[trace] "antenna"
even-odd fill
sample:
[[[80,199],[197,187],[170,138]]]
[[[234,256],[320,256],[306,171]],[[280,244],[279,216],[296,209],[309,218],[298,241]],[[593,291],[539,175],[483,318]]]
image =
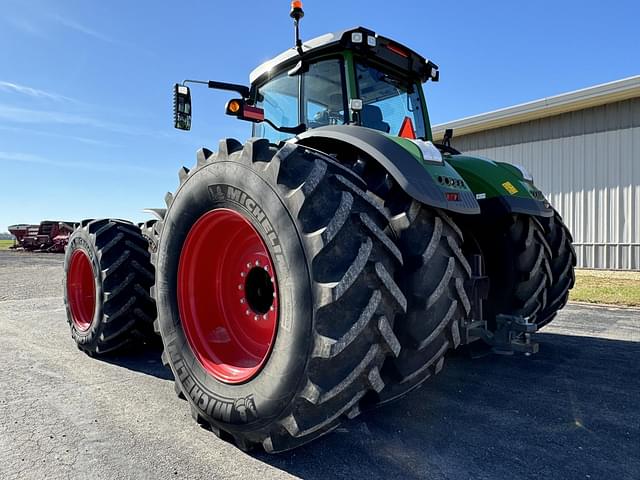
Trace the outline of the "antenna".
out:
[[[304,16],[302,1],[298,0],[291,1],[291,6],[290,17],[294,19],[295,37],[295,46],[300,56],[303,56],[302,43],[300,37],[299,22]]]

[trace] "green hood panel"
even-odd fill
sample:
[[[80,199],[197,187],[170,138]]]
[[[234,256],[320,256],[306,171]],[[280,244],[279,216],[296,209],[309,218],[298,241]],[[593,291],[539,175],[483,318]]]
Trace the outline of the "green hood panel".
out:
[[[464,155],[445,155],[445,159],[460,173],[476,196],[481,198],[510,197],[524,198],[538,200],[542,198],[541,193],[530,181],[525,180],[519,169],[507,163],[494,161],[480,157],[475,157]]]
[[[553,211],[541,191],[530,181],[524,178],[522,171],[517,167],[507,163],[494,161],[489,159],[460,154],[456,155],[446,154],[444,157],[458,172],[462,176],[473,192],[481,207],[482,212],[488,214],[520,213],[537,216],[553,216]]]

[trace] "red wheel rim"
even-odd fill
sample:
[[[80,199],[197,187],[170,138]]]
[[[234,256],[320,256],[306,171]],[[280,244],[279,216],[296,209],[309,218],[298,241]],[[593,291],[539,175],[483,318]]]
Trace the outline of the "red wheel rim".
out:
[[[271,257],[263,240],[251,223],[236,211],[227,209],[216,209],[205,214],[193,225],[187,237],[180,257],[177,288],[179,313],[189,345],[203,367],[218,380],[232,384],[244,382],[254,377],[261,369],[269,355],[275,335],[278,316],[278,298],[277,281]]]
[[[76,250],[72,254],[67,275],[67,299],[71,314],[72,320],[78,330],[83,331],[88,330],[93,320],[96,303],[96,293],[94,276],[91,261],[86,253],[81,250]]]

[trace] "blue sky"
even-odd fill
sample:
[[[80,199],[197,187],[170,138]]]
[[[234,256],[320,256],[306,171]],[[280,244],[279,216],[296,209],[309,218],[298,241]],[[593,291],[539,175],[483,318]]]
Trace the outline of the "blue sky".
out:
[[[165,192],[176,188],[178,167],[193,164],[196,149],[204,145],[215,148],[219,139],[229,135],[244,141],[250,134],[250,125],[224,116],[223,109],[229,94],[194,88],[194,129],[188,133],[171,128],[171,86],[178,80],[197,78],[247,83],[249,70],[293,44],[288,1],[138,1],[4,0],[0,24],[0,233],[10,224],[51,219],[73,220],[111,216],[139,221],[146,218],[142,208],[160,206]],[[364,1],[306,0],[302,31],[304,39],[360,24],[408,45],[441,66],[441,82],[427,85],[427,98],[433,124],[588,86],[639,74],[638,31],[639,5],[638,1],[457,1]]]

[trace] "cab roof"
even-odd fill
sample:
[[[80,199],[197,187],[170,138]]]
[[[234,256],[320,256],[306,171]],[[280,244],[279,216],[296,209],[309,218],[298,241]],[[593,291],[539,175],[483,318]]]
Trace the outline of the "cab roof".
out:
[[[372,30],[362,27],[355,27],[331,33],[325,34],[304,42],[302,48],[304,52],[304,58],[312,59],[321,54],[339,52],[348,49],[356,51],[376,58],[384,63],[418,77],[423,82],[431,78],[436,82],[438,78],[438,66],[407,47],[392,40],[377,34]],[[250,73],[250,81],[252,85],[270,76],[271,72],[278,72],[288,66],[297,63],[300,59],[298,52],[294,47],[259,66]]]

